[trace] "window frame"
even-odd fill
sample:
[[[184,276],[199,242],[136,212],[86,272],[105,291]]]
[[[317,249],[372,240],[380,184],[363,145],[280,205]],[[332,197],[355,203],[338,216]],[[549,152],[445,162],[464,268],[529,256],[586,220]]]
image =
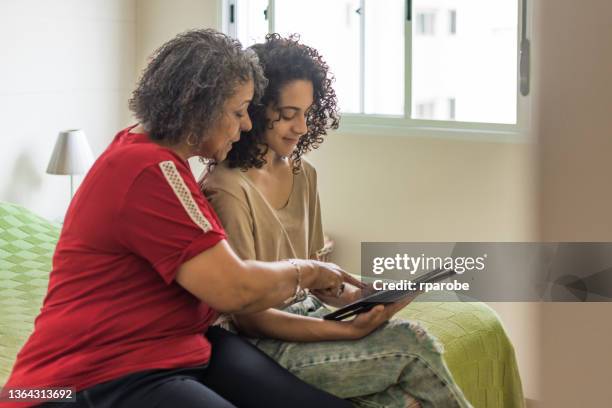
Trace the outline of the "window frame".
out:
[[[412,25],[416,17],[413,11],[408,12],[407,7],[412,5],[412,0],[404,0],[404,54],[405,58],[404,81],[404,115],[393,115],[358,113],[341,113],[340,128],[335,132],[343,134],[430,137],[449,139],[458,139],[499,142],[532,142],[531,130],[532,121],[531,108],[532,92],[525,96],[519,91],[520,77],[520,50],[523,25],[528,39],[532,40],[532,1],[516,0],[517,14],[517,46],[516,65],[517,85],[516,89],[517,119],[515,124],[511,124],[446,120],[412,119],[412,91],[411,87],[412,75]],[[241,0],[217,0],[219,13],[220,28],[223,32],[231,35],[231,26],[229,22],[229,7]],[[275,22],[275,0],[268,0],[267,18],[268,22],[268,33],[274,32]],[[361,109],[364,105],[363,96],[365,89],[363,82],[365,77],[363,58],[361,58],[360,68],[361,88]],[[365,47],[363,20],[366,14],[362,12],[360,16],[361,21],[360,46]],[[365,0],[360,0],[360,5],[366,13]],[[526,2],[526,10],[522,9]]]

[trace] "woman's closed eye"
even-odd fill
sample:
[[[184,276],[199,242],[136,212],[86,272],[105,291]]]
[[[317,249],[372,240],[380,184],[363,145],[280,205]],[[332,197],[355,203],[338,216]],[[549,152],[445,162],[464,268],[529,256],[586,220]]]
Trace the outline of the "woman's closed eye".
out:
[[[299,115],[302,111],[301,109],[291,108],[281,108],[280,111],[280,117],[285,120],[291,120],[295,119],[297,115]],[[303,116],[307,118],[311,113],[312,111],[312,106],[304,111],[303,112]]]
[[[297,111],[292,109],[282,109],[280,113],[281,113],[281,118],[284,120],[291,120],[295,118],[297,114]]]

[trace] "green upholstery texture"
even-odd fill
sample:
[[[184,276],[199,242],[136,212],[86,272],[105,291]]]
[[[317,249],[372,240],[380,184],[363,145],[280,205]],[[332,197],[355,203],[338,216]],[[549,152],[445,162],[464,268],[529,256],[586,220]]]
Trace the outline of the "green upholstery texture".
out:
[[[506,408],[523,407],[523,395],[513,348],[495,312],[483,303],[439,302],[414,302],[400,313],[400,317],[419,321],[443,344],[445,351],[444,357],[457,382],[475,408]],[[59,227],[19,206],[0,202],[0,386],[5,383],[17,353],[31,332],[34,320],[39,312],[46,291],[53,253],[60,231]]]
[[[16,205],[0,202],[0,387],[6,382],[16,355],[32,331],[34,319],[38,315],[47,287],[53,252],[60,233],[59,227],[23,208]]]
[[[419,321],[443,346],[445,360],[458,385],[475,408],[514,408],[524,407],[524,398],[513,346],[508,338],[497,314],[483,302],[416,302],[411,303],[399,313],[399,317]]]

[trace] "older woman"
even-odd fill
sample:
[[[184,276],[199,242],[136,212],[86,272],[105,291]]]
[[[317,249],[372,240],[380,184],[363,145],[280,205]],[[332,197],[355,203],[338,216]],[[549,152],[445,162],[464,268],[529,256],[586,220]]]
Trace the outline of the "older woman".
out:
[[[226,161],[215,168],[204,180],[205,191],[225,227],[232,247],[242,258],[273,261],[285,258],[315,259],[323,244],[323,237],[315,168],[303,158],[303,154],[322,143],[326,130],[338,126],[336,98],[326,64],[316,50],[300,43],[294,38],[283,38],[278,35],[268,35],[266,42],[252,47],[258,55],[269,83],[260,105],[254,105],[249,109],[254,125],[232,148]],[[444,362],[434,339],[415,323],[398,320],[387,322],[406,303],[377,307],[347,322],[321,320],[321,316],[329,311],[323,303],[340,306],[357,299],[363,295],[361,288],[348,284],[340,299],[318,290],[301,301],[283,310],[271,309],[257,313],[235,315],[233,320],[240,332],[255,338],[252,342],[299,377],[320,388],[363,407],[401,407],[421,405],[425,407],[470,407],[469,403],[455,383]]]
[[[232,407],[232,403],[242,406],[344,406],[348,404],[300,382],[251,345],[219,329],[209,331],[211,343],[204,334],[219,313],[253,313],[289,302],[306,287],[337,295],[342,283],[351,279],[334,265],[313,261],[297,261],[269,263],[242,260],[229,248],[222,225],[201,193],[186,160],[194,155],[221,161],[241,134],[251,129],[247,107],[260,95],[266,83],[254,53],[245,53],[238,43],[215,31],[205,30],[183,33],[160,48],[145,71],[129,105],[141,124],[121,130],[90,170],[69,207],[55,254],[47,294],[32,334],[20,352],[4,392],[20,388],[75,387],[77,407]],[[24,407],[37,401],[23,402]]]

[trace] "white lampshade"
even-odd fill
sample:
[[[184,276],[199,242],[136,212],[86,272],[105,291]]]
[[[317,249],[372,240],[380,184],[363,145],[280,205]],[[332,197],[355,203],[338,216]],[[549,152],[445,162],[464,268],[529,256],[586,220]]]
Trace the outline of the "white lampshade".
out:
[[[48,174],[71,175],[85,174],[91,166],[94,160],[93,155],[85,134],[81,129],[73,129],[60,132],[46,171]]]

